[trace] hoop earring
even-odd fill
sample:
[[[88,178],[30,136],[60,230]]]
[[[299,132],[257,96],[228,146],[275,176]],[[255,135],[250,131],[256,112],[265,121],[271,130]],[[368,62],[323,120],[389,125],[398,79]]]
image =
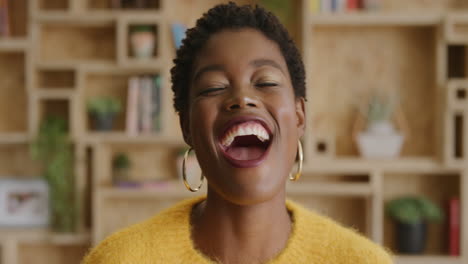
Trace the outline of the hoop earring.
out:
[[[182,165],[182,170],[183,182],[185,186],[188,190],[192,192],[196,192],[200,190],[203,184],[204,178],[203,172],[202,174],[201,172],[200,185],[196,188],[192,188],[188,182],[187,180],[186,167],[186,161],[188,157],[189,153],[194,149],[191,147],[185,152]]]
[[[300,140],[298,140],[298,151],[297,155],[299,159],[298,163],[298,167],[297,171],[293,177],[290,173],[289,178],[292,181],[297,181],[300,177],[302,173],[303,157],[303,152],[302,145]]]

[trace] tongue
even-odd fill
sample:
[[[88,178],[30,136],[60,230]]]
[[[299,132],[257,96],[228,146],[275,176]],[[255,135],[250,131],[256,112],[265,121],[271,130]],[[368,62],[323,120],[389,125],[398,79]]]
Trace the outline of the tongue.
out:
[[[238,160],[254,160],[260,158],[264,152],[265,151],[263,147],[257,146],[252,146],[248,147],[231,147],[227,150],[227,154],[232,158]]]
[[[265,143],[260,141],[256,136],[252,135],[246,136],[239,136],[235,138],[231,145],[225,152],[232,158],[238,160],[254,160],[260,158],[266,150],[267,146]]]

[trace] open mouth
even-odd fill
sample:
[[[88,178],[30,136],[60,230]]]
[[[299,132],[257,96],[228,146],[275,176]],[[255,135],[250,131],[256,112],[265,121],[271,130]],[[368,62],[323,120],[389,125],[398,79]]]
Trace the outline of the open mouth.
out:
[[[252,120],[235,124],[229,127],[222,136],[220,142],[224,156],[236,167],[250,167],[257,166],[260,162],[264,160],[269,149],[272,137],[264,124],[256,120]]]

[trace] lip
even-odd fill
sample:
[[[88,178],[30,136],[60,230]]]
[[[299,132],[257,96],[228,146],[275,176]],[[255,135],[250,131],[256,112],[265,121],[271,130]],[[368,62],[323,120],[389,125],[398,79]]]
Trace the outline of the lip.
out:
[[[225,124],[218,137],[218,145],[223,155],[222,156],[233,166],[239,168],[248,168],[255,167],[261,164],[265,160],[269,153],[272,143],[270,143],[268,147],[263,154],[259,158],[252,160],[239,160],[231,158],[226,152],[225,147],[221,145],[221,137],[223,137],[229,128],[230,129],[234,125],[242,123],[251,121],[258,122],[266,129],[270,137],[271,142],[273,135],[271,130],[267,123],[261,118],[257,116],[240,116],[234,118],[230,120]]]

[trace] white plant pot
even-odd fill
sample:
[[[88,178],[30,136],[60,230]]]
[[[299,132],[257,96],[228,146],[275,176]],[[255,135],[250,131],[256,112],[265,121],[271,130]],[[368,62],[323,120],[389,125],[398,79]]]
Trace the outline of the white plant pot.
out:
[[[155,41],[155,37],[154,33],[150,32],[136,32],[131,34],[131,39],[130,39],[134,56],[138,59],[148,59],[153,57],[154,55]]]
[[[391,122],[379,122],[374,124],[365,132],[359,134],[357,139],[357,143],[359,151],[362,156],[366,158],[383,158],[388,159],[398,157],[400,153],[404,141],[404,137],[401,133],[396,132]]]

